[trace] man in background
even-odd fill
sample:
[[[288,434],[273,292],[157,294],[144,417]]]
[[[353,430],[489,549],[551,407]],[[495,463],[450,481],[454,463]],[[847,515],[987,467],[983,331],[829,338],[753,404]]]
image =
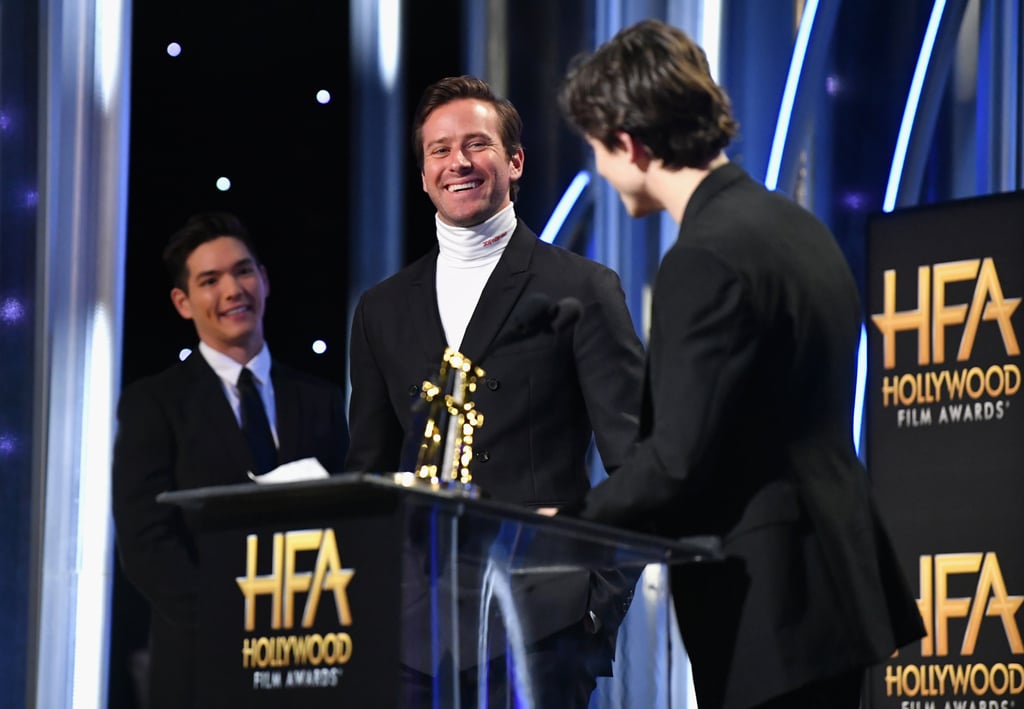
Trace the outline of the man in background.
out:
[[[392,472],[399,469],[405,438],[423,434],[413,428],[412,408],[424,380],[436,376],[446,346],[456,349],[487,372],[473,396],[485,422],[474,438],[473,482],[494,499],[533,507],[566,504],[590,488],[586,456],[593,437],[606,468],[612,473],[623,465],[636,433],[643,351],[631,321],[618,275],[600,264],[543,242],[516,215],[514,199],[524,163],[520,115],[509,101],[495,96],[485,81],[465,76],[441,80],[426,89],[414,118],[413,145],[424,188],[436,208],[436,249],[363,294],[355,310],[351,339],[351,442],[346,471]],[[610,673],[615,635],[635,580],[583,573],[533,593],[526,633],[531,649],[530,673],[544,694],[535,698],[543,707],[586,707],[597,673]],[[513,332],[539,302],[556,303],[577,300],[581,310],[578,322],[560,332],[543,329],[517,337]],[[491,677],[504,671],[504,660],[497,658]]]
[[[566,511],[583,518],[673,536],[710,534],[722,537],[726,562],[672,568],[673,595],[701,709],[761,707],[857,709],[864,669],[922,634],[921,619],[877,513],[852,441],[853,392],[861,314],[857,288],[835,239],[821,222],[785,197],[766,190],[726,157],[724,150],[737,129],[726,93],[712,81],[704,52],[679,30],[651,19],[624,30],[570,70],[560,98],[567,117],[593,148],[598,172],[614,186],[630,214],[638,217],[665,210],[680,227],[676,244],[665,254],[656,278],[639,446],[620,471]]]
[[[183,708],[196,705],[196,687],[198,562],[194,534],[177,507],[155,502],[160,492],[247,482],[249,473],[262,474],[283,463],[315,456],[328,471],[340,471],[347,448],[347,431],[341,389],[273,361],[263,335],[264,306],[269,290],[268,275],[242,222],[226,212],[195,215],[171,237],[163,256],[172,283],[171,300],[180,316],[193,321],[200,342],[188,359],[126,388],[120,399],[113,465],[113,507],[118,549],[125,574],[146,598],[151,606],[149,708]]]

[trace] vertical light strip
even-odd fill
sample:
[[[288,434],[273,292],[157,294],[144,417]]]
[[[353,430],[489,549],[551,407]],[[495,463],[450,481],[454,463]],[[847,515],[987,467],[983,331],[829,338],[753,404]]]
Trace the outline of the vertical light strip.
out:
[[[540,236],[541,240],[551,244],[558,236],[568,216],[585,191],[591,180],[590,172],[582,169],[573,179],[551,214]]]
[[[852,433],[856,452],[860,454],[863,415],[867,373],[867,336],[865,326],[862,324],[858,349],[855,390],[855,398],[853,416],[853,429]]]
[[[399,63],[401,35],[401,0],[380,0],[377,6],[378,18],[377,22],[378,42],[378,71],[383,86],[389,95],[394,90],[397,78]]]
[[[765,179],[765,186],[772,191],[777,188],[784,152],[788,136],[793,109],[811,35],[820,0],[809,0],[805,6],[798,30],[779,112]]]
[[[95,41],[97,68],[97,80],[100,103],[104,110],[109,110],[116,97],[122,93],[123,66],[121,61],[125,57],[122,24],[122,18],[125,10],[123,0],[97,0],[96,11]]]
[[[935,0],[919,54],[901,122],[883,203],[883,212],[890,212],[894,209],[901,182],[911,134],[913,130],[923,87],[937,35],[946,4],[946,0]]]
[[[109,472],[111,468],[110,442],[113,438],[113,404],[111,394],[114,389],[114,330],[110,312],[101,304],[96,304],[88,328],[83,376],[82,431],[80,455],[81,471],[78,482],[76,573],[77,591],[75,595],[73,702],[74,707],[101,707],[106,705],[107,594],[111,560],[110,497]]]
[[[720,70],[722,0],[705,0],[702,7],[700,44],[704,49],[708,62],[711,75],[716,81],[720,81],[719,68]]]

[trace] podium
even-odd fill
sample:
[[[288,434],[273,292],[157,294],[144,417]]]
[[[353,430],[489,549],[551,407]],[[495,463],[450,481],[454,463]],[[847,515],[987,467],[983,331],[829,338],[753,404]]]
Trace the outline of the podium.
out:
[[[567,518],[546,518],[525,508],[420,485],[403,484],[400,476],[345,474],[322,480],[270,485],[242,484],[163,493],[158,500],[181,506],[196,532],[201,574],[198,655],[199,707],[372,707],[379,708],[544,706],[545,689],[536,677],[535,650],[569,625],[601,628],[603,618],[588,613],[595,595],[612,588],[611,606],[628,604],[632,585],[647,564],[705,563],[720,557],[716,538],[667,540]],[[547,653],[545,662],[557,664],[578,660]]]

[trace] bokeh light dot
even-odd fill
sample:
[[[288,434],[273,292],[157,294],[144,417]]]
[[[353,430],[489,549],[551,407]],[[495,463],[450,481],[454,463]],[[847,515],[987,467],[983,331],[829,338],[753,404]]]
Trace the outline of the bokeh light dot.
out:
[[[172,57],[178,57],[181,53],[182,49],[180,44],[176,42],[172,42],[166,46],[166,50],[167,54]]]
[[[321,104],[328,104],[331,100],[331,95],[329,91],[321,89],[317,92],[316,97],[317,102]]]
[[[312,343],[312,349],[314,353],[320,355],[325,353],[327,349],[327,345],[325,341],[318,339]]]
[[[221,176],[217,179],[216,184],[217,189],[221,191],[228,191],[231,187],[231,182],[229,178]]]
[[[179,361],[184,361],[192,354],[192,350],[189,348],[184,348],[179,351],[178,355]]]

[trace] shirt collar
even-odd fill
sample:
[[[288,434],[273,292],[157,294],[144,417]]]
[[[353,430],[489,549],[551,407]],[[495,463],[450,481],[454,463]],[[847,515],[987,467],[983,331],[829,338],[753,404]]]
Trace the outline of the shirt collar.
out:
[[[201,341],[199,345],[199,351],[210,366],[221,379],[234,386],[237,382],[243,366],[232,358],[218,351]],[[259,352],[248,362],[244,366],[251,370],[258,383],[262,386],[266,384],[269,380],[272,360],[266,342]]]

